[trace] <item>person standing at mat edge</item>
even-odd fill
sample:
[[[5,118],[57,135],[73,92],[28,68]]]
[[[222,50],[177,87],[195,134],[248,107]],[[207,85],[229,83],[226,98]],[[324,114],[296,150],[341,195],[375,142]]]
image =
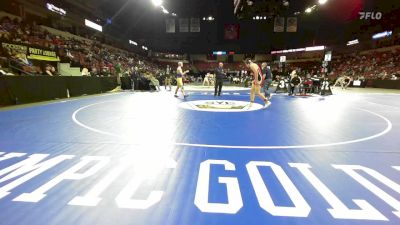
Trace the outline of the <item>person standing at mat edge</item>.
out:
[[[165,80],[164,84],[165,86],[165,90],[167,90],[167,86],[169,87],[169,91],[171,91],[171,82],[172,84],[171,80],[170,71],[171,70],[168,64],[167,67],[165,76]]]
[[[185,98],[186,97],[183,86],[183,76],[184,76],[189,72],[188,70],[184,72],[183,72],[182,68],[183,66],[183,62],[178,62],[177,75],[176,82],[177,80],[177,85],[174,97],[178,97],[178,95],[177,94],[179,89],[181,89],[182,94]]]
[[[224,80],[226,78],[226,74],[223,68],[223,63],[221,62],[219,62],[219,66],[215,69],[215,79],[216,77],[215,84],[215,91],[214,96],[220,96]]]
[[[261,84],[263,81],[263,76],[261,68],[255,63],[250,60],[252,59],[246,59],[245,62],[246,67],[250,69],[251,73],[252,73],[254,78],[252,82],[250,94],[250,108],[254,102],[255,96],[256,93],[264,102],[264,108],[266,108],[271,105],[271,103],[268,98],[267,98],[262,94],[260,92],[260,88]]]
[[[271,93],[269,91],[269,87],[271,86],[272,82],[272,73],[270,68],[268,67],[266,62],[263,62],[261,66],[264,81],[262,86],[263,86],[264,95],[269,99],[271,98]]]

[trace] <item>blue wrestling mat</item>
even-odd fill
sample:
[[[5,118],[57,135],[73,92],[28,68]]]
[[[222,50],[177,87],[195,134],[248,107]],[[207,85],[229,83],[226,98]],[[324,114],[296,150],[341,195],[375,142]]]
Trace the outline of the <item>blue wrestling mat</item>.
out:
[[[211,92],[191,92],[187,99],[174,98],[172,92],[144,93],[122,93],[88,97],[0,111],[0,225],[7,225],[220,225],[337,225],[399,225],[400,219],[400,94],[348,94],[344,95],[303,97],[274,96],[270,107],[263,110],[260,99],[250,107],[248,91],[229,91],[215,99]]]

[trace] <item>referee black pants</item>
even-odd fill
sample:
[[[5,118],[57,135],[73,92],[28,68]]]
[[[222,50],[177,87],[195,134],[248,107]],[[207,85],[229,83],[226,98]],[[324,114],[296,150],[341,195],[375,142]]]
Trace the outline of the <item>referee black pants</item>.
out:
[[[217,79],[215,83],[215,91],[214,96],[220,96],[223,84],[223,80]]]

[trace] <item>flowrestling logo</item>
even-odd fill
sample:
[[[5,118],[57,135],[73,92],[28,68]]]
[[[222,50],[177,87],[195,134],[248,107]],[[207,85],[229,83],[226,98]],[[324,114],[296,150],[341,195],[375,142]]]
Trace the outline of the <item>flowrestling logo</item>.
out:
[[[227,100],[200,100],[196,101],[189,101],[180,103],[180,107],[185,109],[201,111],[222,112],[238,112],[253,111],[258,110],[263,108],[264,107],[260,104],[256,103],[250,104],[250,102],[241,101]]]
[[[382,13],[380,12],[359,12],[360,18],[360,19],[364,20],[368,20],[370,19],[374,20],[378,20],[382,19]]]

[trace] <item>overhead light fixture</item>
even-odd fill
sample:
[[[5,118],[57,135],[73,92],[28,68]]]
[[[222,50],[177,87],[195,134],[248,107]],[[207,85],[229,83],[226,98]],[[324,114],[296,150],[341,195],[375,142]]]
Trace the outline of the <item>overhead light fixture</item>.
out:
[[[130,40],[129,39],[129,44],[131,44],[137,46],[139,44],[137,42]]]
[[[256,16],[256,20],[259,20],[259,16]]]
[[[210,16],[208,18],[209,21],[213,20],[213,18],[214,17]]]
[[[264,20],[268,19],[266,18],[268,17],[264,16]]]
[[[58,14],[62,16],[65,16],[66,15],[66,11],[65,10],[54,5],[49,3],[46,4],[48,10],[49,10]]]
[[[315,9],[316,9],[317,5],[313,5],[313,6],[306,9],[305,12],[309,14],[310,13]]]
[[[328,0],[320,0],[318,1],[320,5],[324,5]]]
[[[165,14],[169,14],[169,11],[162,6],[160,6],[162,10],[163,13]]]
[[[287,0],[283,0],[282,4],[286,7],[290,6],[289,5],[289,2]]]
[[[356,40],[348,41],[347,46],[358,44],[359,44],[359,43],[358,39],[354,39]]]
[[[161,0],[151,0],[154,6],[158,7],[162,5],[163,1]]]
[[[173,13],[172,12],[172,16],[177,16],[177,14]]]
[[[392,35],[392,31],[383,31],[385,32],[378,33],[373,35],[372,37],[373,39],[377,39],[390,36]]]
[[[299,15],[301,13],[298,11],[293,14],[295,15]]]
[[[85,19],[85,25],[96,30],[102,32],[103,30],[101,25],[100,27],[100,25],[93,22],[89,20]]]
[[[305,51],[307,52],[310,51],[318,51],[326,49],[325,48],[325,46],[314,46],[312,47],[306,47]]]

